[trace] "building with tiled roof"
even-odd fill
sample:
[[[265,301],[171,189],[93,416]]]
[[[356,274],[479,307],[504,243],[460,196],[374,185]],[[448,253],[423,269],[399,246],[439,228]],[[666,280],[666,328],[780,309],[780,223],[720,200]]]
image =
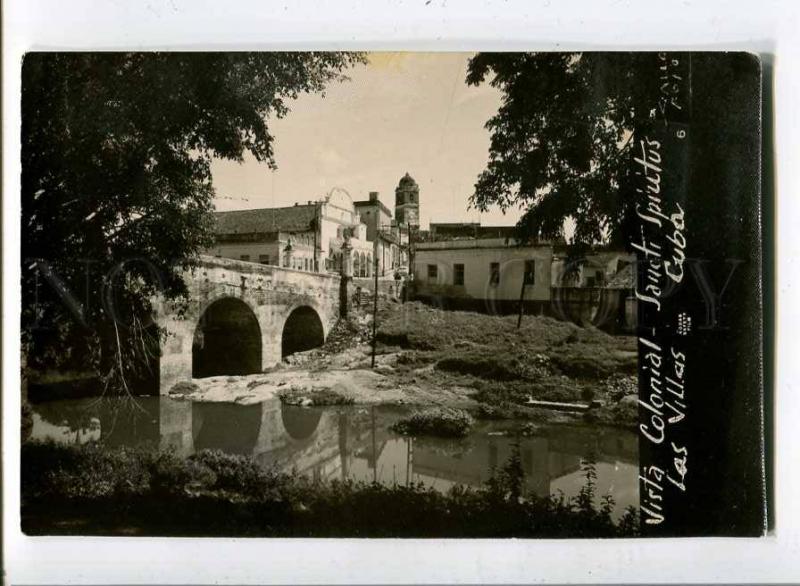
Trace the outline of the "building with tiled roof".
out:
[[[281,231],[292,233],[306,232],[313,228],[318,211],[317,201],[309,204],[278,208],[268,208],[219,212],[214,213],[215,233],[219,239],[234,239],[238,236],[254,235]]]
[[[346,190],[334,188],[327,196],[319,200],[293,206],[217,212],[213,214],[215,243],[206,253],[221,257],[311,271],[341,271],[343,263],[342,247],[347,240],[352,250],[352,269],[355,277],[371,277],[376,258],[379,276],[392,275],[405,261],[408,253],[401,248],[402,231],[388,209],[380,200],[377,192],[371,192],[368,200],[354,202]]]
[[[371,261],[372,247],[366,236],[366,229],[348,194],[343,190],[336,189],[323,199],[287,207],[216,212],[213,217],[214,223],[215,245],[207,252],[216,256],[310,271],[336,271],[342,268],[341,246],[348,237],[355,254],[364,259],[362,266],[370,266],[367,260]]]

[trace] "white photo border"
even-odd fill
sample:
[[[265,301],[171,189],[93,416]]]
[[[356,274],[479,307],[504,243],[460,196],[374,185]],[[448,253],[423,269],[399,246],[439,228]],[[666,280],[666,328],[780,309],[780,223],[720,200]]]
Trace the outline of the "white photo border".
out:
[[[364,583],[699,582],[775,582],[800,578],[800,475],[796,466],[800,407],[799,381],[800,332],[800,271],[799,181],[790,155],[800,152],[800,130],[796,108],[800,101],[798,6],[790,1],[633,3],[616,0],[575,1],[527,0],[436,0],[312,2],[148,0],[140,3],[124,2],[17,0],[4,2],[3,37],[3,390],[3,564],[8,584]],[[118,49],[211,50],[334,49],[442,51],[489,50],[671,50],[742,50],[775,55],[776,184],[778,216],[776,220],[778,320],[775,414],[776,530],[761,539],[507,540],[202,539],[46,537],[28,538],[19,531],[19,372],[20,138],[20,66],[23,53],[33,50],[113,50]]]

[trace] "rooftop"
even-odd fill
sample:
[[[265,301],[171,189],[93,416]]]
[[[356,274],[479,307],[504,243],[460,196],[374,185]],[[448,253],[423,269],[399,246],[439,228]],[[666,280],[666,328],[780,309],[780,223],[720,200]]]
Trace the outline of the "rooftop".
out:
[[[467,249],[484,248],[519,248],[517,242],[512,238],[462,238],[454,239],[419,242],[414,245],[417,250]],[[547,248],[551,246],[545,242],[540,244],[528,245],[523,246],[523,248]]]
[[[316,214],[316,203],[277,208],[267,208],[219,212],[213,214],[215,225],[214,230],[216,234],[235,234],[266,233],[278,231],[299,232],[311,230]]]

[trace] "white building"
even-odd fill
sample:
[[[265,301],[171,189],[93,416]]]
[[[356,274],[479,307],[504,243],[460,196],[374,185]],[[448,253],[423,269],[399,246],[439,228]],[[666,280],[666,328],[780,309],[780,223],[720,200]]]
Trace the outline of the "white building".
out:
[[[519,303],[520,297],[529,305],[547,303],[550,299],[553,246],[543,245],[518,247],[513,240],[502,238],[468,240],[464,239],[418,243],[415,247],[414,260],[414,278],[415,296],[423,298],[446,299],[455,306],[472,307],[475,303],[501,306]]]
[[[367,238],[367,226],[363,223],[349,195],[343,190],[335,189],[323,199],[281,208],[266,208],[214,213],[216,243],[206,252],[215,256],[309,271],[339,271],[342,263],[341,246],[347,236],[353,251],[354,269],[371,274],[373,244]]]
[[[204,252],[215,256],[309,271],[342,271],[342,245],[348,239],[352,252],[352,271],[355,278],[372,277],[376,253],[379,276],[392,279],[396,271],[408,263],[408,231],[416,227],[419,215],[419,189],[415,181],[406,173],[396,188],[396,218],[392,218],[391,212],[379,199],[377,192],[370,192],[368,200],[354,202],[346,190],[335,188],[323,199],[287,207],[218,212],[214,213],[216,244]]]
[[[475,310],[501,314],[519,311],[521,301],[526,313],[547,314],[580,322],[593,322],[613,330],[633,328],[635,322],[635,305],[632,292],[635,278],[634,266],[635,256],[619,251],[596,251],[581,259],[569,260],[564,246],[547,243],[519,247],[513,238],[461,238],[421,242],[414,247],[414,297],[453,309]]]

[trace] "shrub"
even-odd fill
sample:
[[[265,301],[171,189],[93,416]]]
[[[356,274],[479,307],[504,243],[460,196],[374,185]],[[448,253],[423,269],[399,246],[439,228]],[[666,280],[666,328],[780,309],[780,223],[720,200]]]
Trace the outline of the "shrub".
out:
[[[399,354],[397,358],[397,365],[400,365],[412,367],[419,367],[430,363],[434,358],[427,353],[413,350],[405,351]]]
[[[594,333],[581,333],[587,338],[562,347],[551,353],[550,357],[552,364],[564,374],[574,378],[601,380],[617,374],[634,374],[638,366],[638,356],[635,351],[617,349],[616,346],[627,343],[627,340],[619,341],[601,332]],[[593,334],[598,340],[588,337]]]
[[[180,381],[169,389],[169,394],[174,395],[190,394],[195,392],[199,390],[198,384],[192,382],[186,381]]]
[[[172,452],[157,452],[149,463],[151,491],[161,494],[182,494],[188,489],[198,489],[213,486],[216,482],[216,475],[211,469],[196,460],[179,458]]]
[[[284,403],[289,405],[332,406],[351,405],[355,402],[353,397],[345,395],[333,389],[329,388],[301,389],[303,388],[290,388],[279,390],[278,395],[279,399]]]
[[[29,489],[28,494],[35,496],[56,494],[69,498],[93,499],[136,494],[146,491],[149,486],[150,476],[146,460],[141,454],[129,449],[106,451],[96,445],[90,444],[82,447],[64,446],[49,442],[29,442],[22,447],[26,462],[23,468],[23,485],[28,485]]]
[[[263,469],[253,459],[238,455],[227,454],[218,450],[204,450],[190,457],[191,460],[211,471],[215,477],[215,481],[211,486],[216,489],[236,491],[246,490],[250,492],[255,491],[264,486],[267,476]]]
[[[480,403],[476,409],[475,414],[477,418],[487,420],[499,420],[514,418],[513,406],[503,403],[496,405],[492,405],[485,403]]]
[[[548,401],[568,403],[573,403],[579,401],[582,397],[582,393],[572,386],[568,387],[552,386],[537,393],[536,398],[541,400]]]
[[[438,361],[436,368],[440,370],[462,374],[467,374],[483,378],[502,381],[513,380],[521,377],[521,364],[515,359],[503,356],[499,357],[487,356],[483,353],[478,355],[463,355],[444,358]]]
[[[465,437],[474,423],[473,418],[464,410],[445,407],[435,407],[411,413],[411,415],[393,424],[392,429],[398,433],[406,435],[431,435],[441,437]]]

